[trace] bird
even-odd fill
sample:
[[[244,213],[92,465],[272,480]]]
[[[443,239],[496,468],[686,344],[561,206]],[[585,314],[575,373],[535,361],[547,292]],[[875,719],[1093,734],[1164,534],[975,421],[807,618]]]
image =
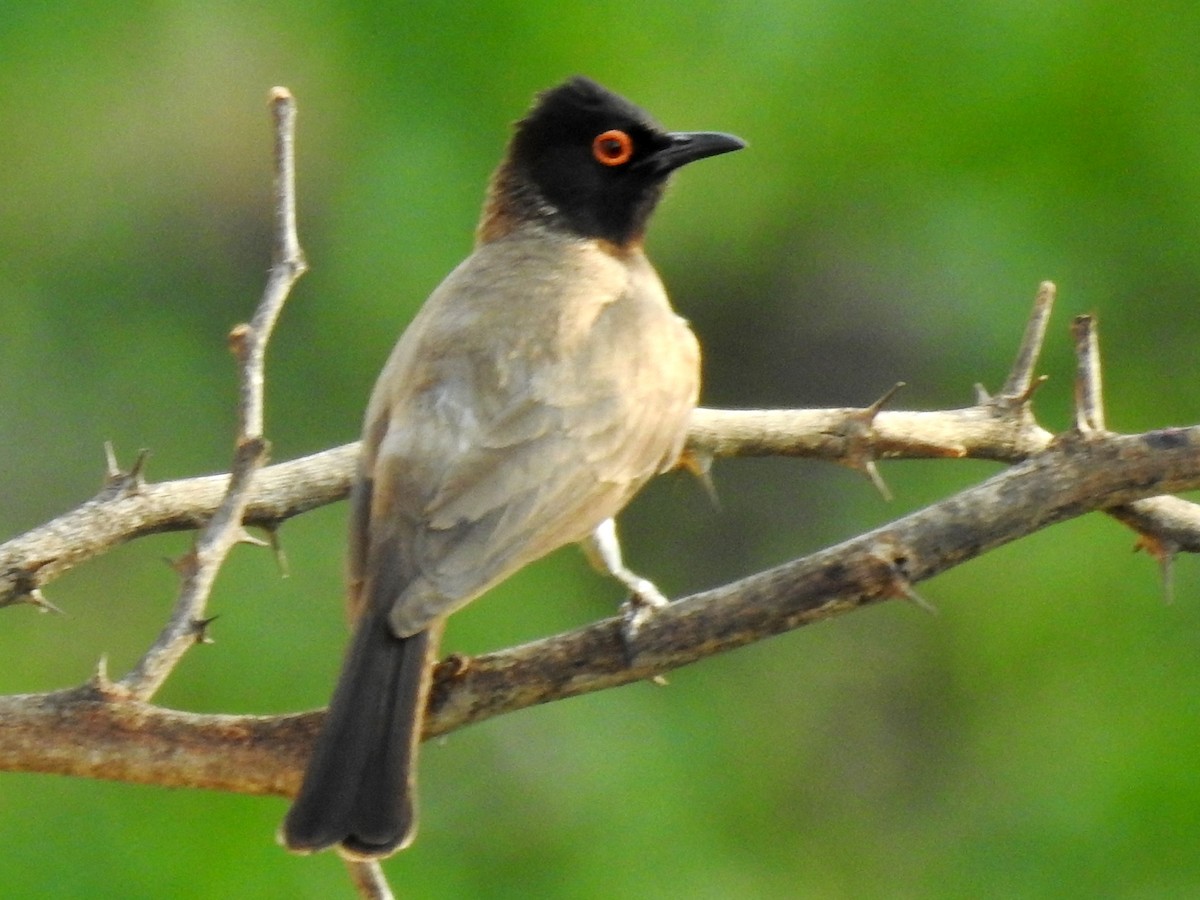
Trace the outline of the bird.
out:
[[[397,342],[373,389],[364,418],[361,450],[350,498],[346,601],[353,631],[336,686],[296,796],[280,828],[279,841],[292,852],[309,853],[332,847],[349,860],[377,860],[409,845],[416,834],[416,756],[436,654],[447,617],[519,569],[563,545],[580,543],[592,562],[627,586],[629,631],[666,600],[652,583],[628,570],[622,561],[613,518],[650,478],[678,465],[700,389],[700,347],[687,322],[675,312],[643,246],[647,225],[671,173],[690,162],[744,148],[743,140],[721,132],[669,132],[636,105],[584,76],[575,76],[541,93],[515,127],[500,163],[490,179],[472,253],[432,292]]]

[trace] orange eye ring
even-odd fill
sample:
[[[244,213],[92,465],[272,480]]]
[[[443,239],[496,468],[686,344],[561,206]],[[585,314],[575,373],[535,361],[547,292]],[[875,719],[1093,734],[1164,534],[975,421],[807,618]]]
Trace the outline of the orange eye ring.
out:
[[[613,167],[625,164],[632,158],[634,150],[632,138],[625,132],[617,129],[612,129],[597,135],[593,141],[592,149],[595,159],[603,165]]]

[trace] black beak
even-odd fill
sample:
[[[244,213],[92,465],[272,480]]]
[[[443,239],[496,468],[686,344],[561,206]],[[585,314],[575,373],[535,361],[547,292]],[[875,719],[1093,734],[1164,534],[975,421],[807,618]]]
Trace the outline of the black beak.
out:
[[[675,132],[667,135],[669,142],[666,146],[646,158],[645,163],[664,175],[687,164],[701,159],[742,149],[746,146],[746,142],[736,136],[717,132]]]

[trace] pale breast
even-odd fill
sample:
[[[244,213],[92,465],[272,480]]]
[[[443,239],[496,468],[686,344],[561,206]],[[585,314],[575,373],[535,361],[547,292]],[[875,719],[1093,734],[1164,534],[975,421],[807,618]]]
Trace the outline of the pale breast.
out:
[[[439,287],[398,344],[373,396],[371,414],[388,425],[365,429],[378,443],[367,450],[376,490],[369,529],[382,528],[422,578],[400,599],[392,619],[406,630],[419,628],[429,616],[448,613],[538,556],[583,537],[622,508],[643,483],[678,458],[699,386],[699,350],[687,324],[672,311],[659,279],[640,252],[618,257],[592,242],[547,240],[501,241],[482,247]]]

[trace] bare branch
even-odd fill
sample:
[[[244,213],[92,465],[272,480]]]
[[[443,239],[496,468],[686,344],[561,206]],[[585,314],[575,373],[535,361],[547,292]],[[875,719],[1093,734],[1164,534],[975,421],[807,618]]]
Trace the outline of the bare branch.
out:
[[[154,695],[189,647],[205,639],[207,622],[204,611],[213,583],[229,551],[244,538],[243,520],[255,475],[266,461],[269,446],[263,436],[265,361],[267,343],[292,287],[306,268],[295,232],[293,141],[296,104],[287,89],[275,88],[271,94],[271,107],[276,127],[276,244],[271,272],[261,301],[250,324],[237,325],[230,333],[230,346],[239,362],[239,427],[229,483],[222,502],[200,532],[194,549],[176,564],[183,577],[180,593],[170,618],[155,642],[119,684],[121,690],[142,701]]]
[[[1141,534],[1152,534],[1181,552],[1200,553],[1200,506],[1177,497],[1163,496],[1110,508],[1107,512],[1119,521]]]
[[[150,452],[145,449],[139,451],[134,463],[128,471],[123,471],[118,464],[114,447],[111,442],[105,442],[104,446],[106,466],[106,475],[105,488],[107,492],[118,495],[129,494],[135,494],[141,490],[144,485],[143,474],[145,464]]]
[[[883,412],[890,394],[865,409],[695,411],[685,458],[702,473],[717,456],[784,455],[827,458],[863,470],[887,494],[875,461],[893,458],[982,458],[1014,464],[1013,468],[947,500],[824,551],[671,604],[643,625],[631,663],[619,618],[477,658],[452,657],[437,667],[425,738],[525,707],[640,680],[650,680],[694,661],[880,601],[901,598],[930,609],[913,585],[1003,544],[1067,518],[1104,508],[1140,533],[1140,544],[1158,558],[1168,586],[1175,552],[1200,548],[1200,508],[1174,498],[1150,495],[1200,486],[1200,426],[1122,437],[1105,432],[1097,336],[1090,316],[1077,318],[1077,430],[1056,440],[1036,423],[1029,401],[1042,380],[1035,373],[1055,295],[1054,284],[1042,283],[1011,371],[998,396],[979,389],[976,406],[941,412]],[[306,267],[295,229],[294,103],[285,88],[270,95],[275,124],[275,244],[270,277],[251,323],[235,326],[228,339],[239,364],[238,434],[231,474],[147,486],[143,477],[145,450],[126,473],[106,446],[106,480],[101,493],[87,504],[0,546],[0,605],[23,601],[50,608],[39,588],[72,566],[140,535],[175,529],[200,529],[194,549],[176,563],[184,581],[169,623],[136,667],[118,683],[108,679],[103,662],[85,686],[46,694],[0,697],[0,769],[59,773],[144,783],[287,795],[294,792],[323,713],[268,717],[190,714],[147,703],[191,644],[206,639],[205,605],[218,569],[249,523],[266,527],[277,551],[276,530],[290,516],[346,496],[358,447],[355,443],[265,469],[264,392],[266,346],[291,289]],[[349,863],[349,875],[364,898],[392,897],[378,864]]]
[[[1087,441],[1062,441],[1044,453],[959,494],[868,533],[812,555],[678,601],[650,619],[639,634],[637,659],[628,666],[620,636],[620,621],[614,619],[580,631],[459,663],[434,684],[429,734],[439,734],[509,710],[652,677],[710,655],[883,600],[907,596],[909,587],[999,546],[1066,519],[1116,503],[1200,485],[1200,426],[1127,436],[1110,436]]]
[[[231,334],[231,342],[242,365],[239,402],[240,440],[261,439],[264,433],[264,379],[266,350],[273,329],[294,284],[308,270],[296,231],[295,197],[294,136],[296,112],[294,100],[286,88],[276,87],[270,92],[270,104],[275,123],[275,239],[271,271],[263,297],[250,324],[237,326]]]
[[[212,475],[155,484],[142,484],[133,491],[108,488],[76,509],[0,545],[0,607],[28,601],[33,592],[78,565],[128,541],[154,533],[198,529],[211,519],[229,488],[229,475]],[[848,454],[866,409],[847,408],[822,410],[696,410],[691,425],[688,450],[700,458],[777,455],[841,460]],[[1047,447],[1052,436],[1031,421],[1021,423],[986,406],[941,412],[880,412],[871,420],[875,459],[973,457],[1007,462],[1023,459]],[[348,493],[359,444],[355,442],[262,469],[249,488],[243,523],[274,528],[291,517],[345,498]]]
[[[25,601],[31,592],[77,565],[132,539],[155,533],[197,529],[214,514],[229,484],[229,475],[215,475],[144,485],[134,494],[114,496],[107,490],[71,512],[0,545],[0,606]],[[1044,450],[1054,437],[1029,417],[1002,415],[989,405],[946,411],[880,411],[871,422],[876,459],[969,458],[1015,463]],[[783,456],[841,460],[849,450],[850,436],[865,409],[850,408],[817,410],[723,410],[703,408],[694,412],[688,448],[707,458]],[[253,482],[244,517],[245,524],[272,528],[294,516],[346,497],[358,450],[356,442],[264,468]],[[1200,553],[1200,509],[1183,516],[1179,510],[1193,505],[1166,497],[1143,501],[1136,509],[1145,530],[1152,530],[1162,501],[1163,530],[1176,533],[1182,550]]]
[[[264,717],[196,714],[161,708],[134,699],[109,682],[95,678],[83,687],[49,693],[0,697],[0,770],[83,776],[131,783],[210,788],[250,794],[287,794],[295,788],[309,742],[315,737],[316,715]],[[280,764],[271,762],[278,753]]]
[[[891,412],[880,409],[895,388],[870,407],[817,410],[695,410],[683,463],[705,478],[715,457],[779,455],[830,459],[866,471],[886,496],[886,488],[875,466],[876,460],[903,458],[975,458],[1016,463],[1046,448],[1053,436],[1038,425],[1030,410],[1029,397],[1041,381],[1032,377],[1055,292],[1051,282],[1042,283],[1013,368],[1002,393],[992,398],[979,388],[979,404],[965,409],[928,412]],[[229,488],[229,476],[211,476],[148,486],[143,480],[144,450],[129,473],[121,473],[108,447],[108,474],[103,492],[79,508],[0,546],[0,607],[21,602],[49,605],[38,589],[73,566],[126,541],[155,532],[200,528],[211,519]],[[287,518],[347,496],[358,445],[349,444],[307,457],[263,469],[250,487],[243,519],[247,525],[261,525],[273,533]],[[284,198],[275,204],[281,233],[274,255],[293,260],[297,278],[304,263],[290,231],[294,222],[294,201]],[[278,166],[277,185],[291,189],[290,139],[278,138],[276,152],[285,154]],[[235,330],[235,341],[242,342],[247,325]],[[1152,518],[1153,510],[1147,507],[1142,516]],[[275,267],[273,278],[287,268]]]
[[[678,600],[650,619],[639,633],[638,656],[630,665],[617,618],[515,648],[472,658],[453,657],[439,665],[425,731],[429,738],[517,709],[653,677],[700,659],[877,602],[910,596],[914,584],[1054,523],[1115,504],[1127,507],[1146,495],[1200,487],[1200,426],[1134,435],[1101,435],[1085,440],[1061,440],[1045,452],[937,504],[841,544],[728,585]],[[321,713],[269,717],[196,715],[162,709],[132,699],[100,677],[81,688],[47,694],[0,697],[0,769],[59,773],[173,786],[203,787],[250,793],[290,794],[296,789]]]
[[[0,545],[0,607],[25,600],[26,595],[83,562],[96,557],[127,541],[155,533],[199,529],[214,515],[230,484],[228,473],[147,485],[130,492],[105,488],[99,495],[72,511]],[[359,445],[354,443],[264,468],[254,480],[244,517],[245,524],[270,527],[309,510],[345,498]]]

